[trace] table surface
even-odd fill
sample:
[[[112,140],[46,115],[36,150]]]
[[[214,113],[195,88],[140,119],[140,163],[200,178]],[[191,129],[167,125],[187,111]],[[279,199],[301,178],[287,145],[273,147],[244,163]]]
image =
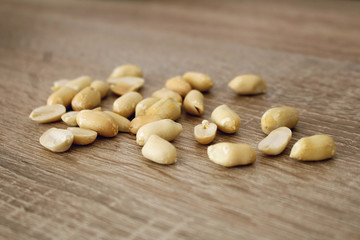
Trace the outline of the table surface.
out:
[[[2,127],[0,134],[0,239],[268,239],[360,239],[360,123],[360,1],[287,1],[283,0],[267,1],[59,1],[36,0],[32,1],[0,0],[0,85],[1,103],[0,120]],[[38,140],[42,133],[51,127],[65,128],[64,123],[38,124],[27,118],[32,109],[45,104],[54,80],[89,75],[96,79],[106,79],[115,66],[132,62],[142,67],[145,73],[146,83],[140,92],[145,97],[163,86],[166,79],[190,71],[205,72],[214,79],[214,87],[205,97],[205,114],[201,117],[193,117],[183,113],[179,121],[185,130],[173,143],[178,151],[178,162],[170,166],[163,166],[146,160],[141,154],[141,147],[135,144],[135,136],[124,132],[111,139],[99,138],[90,146],[75,146],[65,153],[53,153],[43,148]],[[210,162],[206,154],[207,147],[195,142],[192,128],[203,119],[209,119],[212,109],[221,104],[228,104],[242,117],[242,126],[236,134],[230,135],[218,133],[214,143],[226,141],[247,143],[255,148],[264,135],[260,128],[260,118],[264,111],[274,106],[289,105],[299,109],[300,120],[284,153],[275,157],[267,157],[257,151],[257,162],[246,167],[225,168]],[[316,162],[303,162],[288,158],[291,148],[299,138],[316,134],[327,134],[333,137],[337,146],[337,153],[331,160]],[[269,86],[266,94],[255,96],[237,96],[226,85],[236,75],[254,73],[262,76]],[[115,96],[110,94],[102,103],[103,109],[111,109]]]

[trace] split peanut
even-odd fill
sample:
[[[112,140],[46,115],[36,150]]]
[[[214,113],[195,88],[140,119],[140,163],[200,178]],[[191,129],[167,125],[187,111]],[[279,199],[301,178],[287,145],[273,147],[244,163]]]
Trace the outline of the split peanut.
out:
[[[130,121],[126,118],[116,113],[109,111],[105,111],[103,112],[111,116],[116,122],[118,126],[118,131],[121,132],[129,132],[129,129]]]
[[[194,127],[194,134],[195,138],[199,143],[203,144],[207,144],[211,143],[214,139],[216,135],[217,127],[217,125],[206,120],[203,120],[202,123]]]
[[[202,73],[194,72],[188,72],[183,75],[183,79],[189,83],[193,89],[196,89],[202,92],[205,92],[210,90],[213,86],[213,82],[211,78],[207,75]]]
[[[228,105],[223,104],[214,109],[211,115],[211,120],[217,125],[218,129],[226,133],[234,133],[240,128],[241,124],[241,120],[239,116],[231,109],[227,106]]]
[[[66,109],[63,105],[59,104],[54,104],[56,105],[47,105],[39,107],[33,110],[29,116],[30,119],[39,123],[48,123],[60,120],[62,115],[66,112]]]
[[[299,119],[299,116],[297,111],[295,108],[287,106],[283,106],[281,107],[271,108],[264,113],[261,119],[261,127],[262,131],[266,134],[268,134],[275,129],[276,129],[283,126],[290,128],[290,129],[295,127]]]
[[[135,111],[135,115],[136,117],[141,116],[146,114],[146,110],[152,106],[152,105],[158,101],[160,100],[157,98],[152,97],[148,97],[139,102],[136,106]]]
[[[258,149],[262,152],[268,155],[277,155],[284,151],[284,150],[288,144],[292,136],[292,134],[291,130],[287,127],[281,127],[274,130],[258,144]]]
[[[334,142],[333,138],[327,135],[313,135],[315,136],[306,137],[302,138],[295,143],[291,151],[290,156],[292,158],[305,161],[316,161],[328,159],[334,156],[336,152],[336,146]]]
[[[113,106],[113,111],[127,118],[134,114],[136,105],[142,100],[142,97],[140,93],[136,92],[128,92],[114,101]]]
[[[73,98],[77,93],[77,91],[72,88],[65,86],[64,86],[50,95],[47,100],[47,105],[60,104],[65,105],[63,106],[67,107],[70,105]]]
[[[136,117],[130,122],[129,129],[131,133],[136,134],[140,128],[146,124],[150,123],[151,122],[157,121],[163,119],[158,115],[145,115],[141,116],[138,116]]]
[[[180,94],[176,92],[166,88],[163,88],[156,91],[152,94],[152,97],[159,98],[170,98],[180,103],[182,103],[182,98]]]
[[[144,84],[144,79],[139,77],[124,77],[120,78],[116,78],[108,80],[108,82],[110,85],[110,87],[111,91],[118,95],[123,95],[128,92],[135,91],[136,91],[141,88]]]
[[[183,97],[185,97],[188,93],[192,89],[190,84],[186,81],[180,76],[176,76],[167,80],[166,84],[166,88],[176,92],[182,96]]]
[[[89,86],[90,86],[93,81],[93,79],[87,76],[82,76],[68,82],[68,83],[64,86],[69,87],[73,89],[77,91],[75,92],[79,92],[83,89]]]
[[[98,80],[96,80],[92,82],[90,86],[99,92],[101,96],[101,98],[104,98],[108,93],[110,88],[108,83]]]
[[[240,95],[254,95],[262,93],[266,91],[266,84],[264,80],[259,76],[251,74],[247,74],[249,75],[242,75],[235,78],[231,81],[229,82],[228,86],[235,92]]]
[[[66,113],[61,116],[61,118],[68,126],[75,127],[77,126],[76,117],[79,112],[80,111],[70,111]]]
[[[61,79],[59,80],[58,80],[54,82],[52,87],[51,88],[52,91],[54,92],[60,89],[66,85],[70,80],[66,79]]]
[[[208,156],[210,160],[217,164],[227,167],[231,167],[241,165],[247,165],[256,162],[256,153],[254,149],[250,145],[246,144],[238,144],[226,142],[222,142],[224,143],[219,143],[209,146],[207,150]]]
[[[73,142],[74,137],[71,131],[65,130],[64,129],[50,128],[44,133],[42,135],[39,140],[41,145],[53,152],[64,152],[68,150],[72,144]]]
[[[106,137],[113,137],[117,135],[118,133],[118,125],[114,118],[109,115],[105,113],[100,111],[86,110],[81,110],[76,117],[76,121],[77,121],[79,127],[96,131],[99,135]]]
[[[146,115],[158,115],[162,118],[164,119],[168,119],[177,120],[181,115],[181,103],[177,102],[171,98],[162,98],[146,110]]]
[[[118,78],[123,77],[142,77],[143,75],[143,73],[140,67],[137,66],[132,64],[124,64],[126,65],[122,65],[115,68],[109,78],[110,79]]]
[[[169,142],[162,138],[156,135],[153,135],[149,137],[149,138],[142,149],[142,153],[144,157],[154,162],[161,164],[172,164],[176,162],[177,156],[176,148]]]
[[[100,92],[91,87],[86,87],[76,94],[72,100],[71,104],[73,110],[77,111],[94,108],[100,105],[101,101],[101,96]]]
[[[92,143],[96,140],[97,134],[97,132],[89,129],[85,129],[77,127],[68,127],[67,130],[68,130],[74,135],[73,144],[82,145],[87,145]]]
[[[204,103],[203,105],[204,98],[203,94],[200,91],[196,90],[191,90],[186,96],[184,100],[184,108],[187,113],[197,116],[201,116],[204,111]]]

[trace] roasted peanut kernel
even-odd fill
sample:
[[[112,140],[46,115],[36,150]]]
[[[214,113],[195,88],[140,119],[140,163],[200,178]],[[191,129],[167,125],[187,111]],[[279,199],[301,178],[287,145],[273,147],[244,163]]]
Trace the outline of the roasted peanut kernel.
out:
[[[97,111],[102,111],[102,108],[101,107],[97,107],[90,110]]]
[[[117,122],[118,126],[118,131],[121,132],[129,132],[129,129],[130,121],[126,118],[116,113],[109,111],[104,111],[104,113],[108,114],[112,117],[113,117],[116,122]]]
[[[149,123],[141,127],[138,131],[136,135],[136,143],[142,146],[144,145],[151,135],[157,135],[164,139],[168,141],[172,141],[173,140],[181,133],[183,129],[181,124],[177,123],[172,120],[168,119],[163,119],[161,120]]]
[[[214,109],[211,115],[211,120],[217,125],[218,129],[226,133],[234,133],[240,128],[241,124],[241,120],[239,116],[231,109],[227,106],[227,105],[223,104]]]
[[[275,129],[279,128],[280,127],[285,126],[291,129],[295,127],[299,119],[299,116],[297,111],[295,108],[286,106],[282,106],[282,107],[271,108],[264,113],[261,119],[261,127],[262,131],[266,134],[268,134]]]
[[[91,87],[86,87],[75,95],[71,102],[72,108],[73,110],[78,111],[86,109],[91,109],[100,105],[101,101],[101,95],[98,91]]]
[[[66,112],[66,108],[62,105],[60,104],[56,104],[54,105],[48,105],[39,107],[33,110],[29,116],[30,119],[39,123],[47,123],[56,121],[60,120],[62,115]]]
[[[335,155],[336,151],[336,146],[334,142],[333,138],[327,135],[312,135],[314,136],[306,137],[302,138],[295,143],[291,151],[290,156],[292,158],[305,161],[316,161],[323,160],[331,158]]]
[[[65,86],[72,88],[78,92],[79,92],[83,89],[90,86],[93,81],[94,80],[87,76],[82,76],[68,82]]]
[[[127,65],[122,65],[114,69],[112,73],[109,78],[110,79],[118,78],[123,77],[142,77],[143,75],[141,68],[135,65],[129,64],[125,64]]]
[[[110,88],[108,83],[104,82],[105,81],[96,80],[92,82],[90,86],[99,92],[101,96],[101,98],[103,98],[107,95]]]
[[[109,79],[108,82],[110,85],[111,91],[118,95],[123,95],[128,92],[135,91],[136,91],[141,88],[144,84],[144,82],[145,82],[143,78],[135,77],[121,77],[123,78],[119,78]]]
[[[182,96],[183,97],[185,97],[188,93],[192,89],[190,84],[186,81],[180,76],[176,76],[167,80],[166,84],[166,88],[176,92]]]
[[[246,144],[238,144],[226,142],[222,142],[209,146],[207,150],[208,156],[210,160],[217,164],[227,167],[231,167],[241,165],[247,165],[256,162],[256,153],[254,149],[250,145]]]
[[[80,111],[70,111],[66,113],[61,116],[61,119],[69,126],[75,127],[77,126],[76,117],[79,112]]]
[[[277,155],[284,151],[284,150],[288,144],[292,136],[292,133],[290,129],[286,127],[281,127],[274,130],[258,144],[258,149],[262,152],[268,155]]]
[[[114,118],[109,115],[105,113],[100,111],[87,110],[83,110],[78,113],[78,114],[76,118],[78,125],[82,128],[88,129],[96,131],[99,135],[106,137],[113,137],[117,135],[118,133],[118,125]]]
[[[74,139],[73,134],[69,131],[64,129],[50,128],[44,133],[42,135],[39,140],[41,145],[53,152],[64,152],[68,150],[72,144]]]
[[[182,98],[180,94],[178,94],[178,93],[166,88],[163,88],[156,91],[152,94],[152,97],[159,98],[170,98],[180,103],[182,103]]]
[[[155,103],[160,100],[157,98],[149,97],[144,99],[137,104],[135,110],[135,115],[136,117],[145,115],[146,114],[146,110],[152,106]]]
[[[161,118],[165,119],[169,119],[176,120],[181,116],[181,104],[170,98],[162,98],[146,110],[146,115],[159,115]]]
[[[136,117],[130,122],[129,129],[131,133],[136,134],[138,130],[139,129],[146,124],[152,122],[157,121],[163,119],[158,115],[145,115],[141,116],[138,116]]]
[[[213,82],[209,76],[205,74],[196,72],[188,72],[183,75],[183,79],[189,83],[193,89],[196,89],[202,92],[209,91],[213,86]]]
[[[77,91],[69,87],[64,86],[62,88],[51,94],[47,100],[47,105],[60,104],[65,105],[63,106],[67,107],[70,105],[73,98],[76,95]]]
[[[67,130],[68,130],[74,135],[73,144],[82,145],[87,145],[92,143],[96,140],[97,134],[97,132],[89,129],[85,129],[77,127],[68,127]]]
[[[204,103],[203,105],[204,98],[203,94],[200,91],[196,90],[191,90],[186,96],[184,100],[184,108],[187,113],[197,116],[201,116],[204,111]]]
[[[172,164],[176,162],[177,156],[176,148],[169,142],[160,137],[156,135],[152,135],[148,140],[142,149],[142,153],[144,157],[154,162],[161,164]]]
[[[203,120],[202,123],[194,127],[194,134],[195,138],[199,143],[203,144],[207,144],[211,143],[214,139],[216,135],[217,127],[217,125],[206,120]]]
[[[136,106],[142,99],[142,95],[137,92],[128,92],[114,101],[113,106],[113,111],[127,118],[131,116],[135,111]]]
[[[60,89],[66,85],[70,80],[66,79],[60,79],[62,80],[58,80],[54,82],[52,87],[51,88],[52,91],[54,92]]]
[[[246,74],[248,75],[242,75],[235,78],[231,81],[229,82],[228,86],[235,92],[240,95],[253,95],[262,93],[266,91],[266,84],[264,80],[259,76],[251,74]]]

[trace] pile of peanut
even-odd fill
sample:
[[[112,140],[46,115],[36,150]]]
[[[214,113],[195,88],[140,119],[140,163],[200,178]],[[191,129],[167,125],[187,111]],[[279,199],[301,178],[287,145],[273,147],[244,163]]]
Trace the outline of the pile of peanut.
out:
[[[61,80],[54,82],[52,89],[53,93],[48,98],[47,105],[36,108],[30,113],[30,118],[39,123],[47,123],[61,120],[70,126],[66,129],[50,128],[40,138],[40,144],[51,151],[56,152],[63,152],[68,150],[72,144],[81,145],[87,145],[93,143],[99,135],[106,137],[114,137],[120,132],[130,132],[136,135],[136,143],[142,147],[142,153],[145,158],[160,164],[174,164],[177,159],[177,150],[171,142],[183,131],[183,126],[175,121],[181,116],[182,108],[190,115],[201,116],[204,111],[204,93],[208,92],[213,86],[213,81],[208,75],[196,72],[188,72],[183,75],[171,78],[166,81],[165,87],[152,93],[151,97],[143,98],[141,94],[137,92],[144,84],[143,71],[138,66],[127,64],[115,68],[106,82],[97,80],[93,81],[90,77],[84,76],[71,80]],[[267,155],[279,155],[285,150],[292,136],[291,129],[295,127],[299,119],[298,111],[294,108],[289,106],[282,106],[269,109],[261,117],[261,129],[267,136],[258,143],[258,150]],[[203,120],[201,124],[194,127],[194,137],[200,144],[210,144],[216,136],[218,130],[228,134],[236,133],[241,125],[241,120],[238,114],[227,105],[223,104],[215,108],[211,114],[211,121]],[[249,144],[222,142],[208,146],[207,152],[209,159],[213,162],[226,167],[250,164],[256,162],[256,152]],[[289,157],[305,161],[314,161],[328,159],[334,156],[336,149],[335,143],[331,137],[326,135],[316,135],[302,138],[295,143]],[[266,92],[266,83],[260,76],[248,74],[239,76],[230,81],[228,85],[234,92],[240,95],[256,95]],[[102,111],[100,106],[102,98],[108,95],[109,90],[120,97],[113,102],[113,111]],[[71,105],[72,111],[65,112]],[[127,118],[136,115],[131,121]]]

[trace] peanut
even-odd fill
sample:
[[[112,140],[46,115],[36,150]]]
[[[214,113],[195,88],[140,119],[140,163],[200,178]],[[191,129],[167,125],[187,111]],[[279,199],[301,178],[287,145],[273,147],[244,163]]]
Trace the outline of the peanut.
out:
[[[211,78],[207,75],[202,73],[194,72],[188,72],[183,75],[183,79],[189,83],[193,89],[196,89],[202,92],[205,92],[210,90],[213,86],[213,82]]]
[[[66,113],[61,116],[61,119],[69,126],[75,127],[77,126],[76,117],[79,112],[80,111],[70,111]]]
[[[127,118],[131,116],[135,111],[136,106],[142,99],[142,95],[137,92],[128,92],[114,101],[113,106],[113,111]]]
[[[100,105],[101,101],[101,96],[100,92],[91,87],[86,87],[76,94],[72,100],[71,104],[73,110],[77,111],[94,108]]]
[[[73,144],[82,145],[87,145],[92,143],[96,140],[97,134],[97,132],[89,129],[85,129],[77,127],[68,127],[67,130],[68,130],[74,135]]]
[[[118,125],[114,118],[109,115],[105,113],[100,111],[86,110],[81,110],[76,117],[76,120],[79,126],[82,128],[88,129],[96,131],[99,135],[106,137],[113,137],[117,135],[118,133]]]
[[[290,129],[286,127],[281,127],[274,130],[258,144],[258,149],[262,152],[268,155],[277,155],[284,151],[284,150],[288,144],[292,136],[292,133]]]
[[[129,132],[129,129],[130,121],[126,118],[116,113],[109,111],[105,111],[103,112],[109,115],[114,118],[118,125],[118,131],[121,132]]]
[[[176,148],[169,142],[160,137],[156,135],[151,135],[148,140],[142,149],[142,153],[144,157],[154,162],[161,164],[172,164],[176,162],[177,156]]]
[[[185,97],[188,93],[192,89],[190,84],[186,81],[180,76],[176,76],[167,80],[166,84],[166,88],[176,92],[182,96],[183,97]]]
[[[297,111],[295,108],[286,106],[282,106],[282,107],[271,108],[264,113],[261,119],[261,127],[262,131],[266,134],[268,134],[275,129],[276,129],[283,126],[290,128],[290,129],[295,127],[299,119],[299,116]]]
[[[30,119],[39,123],[47,123],[56,121],[60,120],[62,115],[66,112],[66,108],[62,105],[60,104],[56,104],[54,105],[47,105],[39,107],[33,110],[29,116]]]
[[[144,84],[144,82],[145,82],[143,78],[135,77],[124,77],[120,78],[116,78],[108,80],[108,82],[110,85],[110,87],[111,91],[118,95],[123,95],[128,92],[135,91],[136,91],[141,88]]]
[[[239,116],[231,109],[227,106],[228,105],[223,104],[214,109],[211,115],[211,120],[217,125],[218,129],[226,133],[234,133],[240,128],[241,124],[241,120]]]
[[[146,124],[152,122],[157,121],[163,119],[158,115],[144,115],[142,116],[138,116],[136,117],[130,122],[129,129],[131,133],[136,134],[139,128],[140,128]]]
[[[104,98],[108,93],[110,88],[108,83],[104,82],[105,81],[96,80],[92,82],[90,86],[99,92],[101,96],[101,98]]]
[[[135,115],[136,117],[141,116],[146,114],[146,110],[152,106],[155,103],[160,100],[158,98],[148,97],[139,102],[136,106],[135,111]]]
[[[162,98],[146,110],[146,115],[158,115],[162,118],[165,119],[169,118],[167,119],[177,120],[181,115],[181,104],[170,98]]]
[[[199,143],[203,144],[207,144],[211,143],[214,139],[216,135],[217,127],[217,125],[206,120],[203,120],[201,124],[195,126],[194,129],[194,134],[195,138]]]
[[[159,98],[169,98],[173,99],[178,102],[181,103],[182,103],[182,99],[181,95],[176,92],[166,88],[163,88],[156,91],[152,94],[152,97]]]
[[[76,95],[77,91],[72,88],[65,86],[54,92],[48,97],[47,101],[47,105],[60,104],[65,105],[63,106],[67,107],[70,105],[73,98]]]
[[[142,77],[143,75],[141,68],[135,65],[129,64],[124,64],[126,65],[122,65],[115,68],[109,78],[110,79],[118,78],[123,77]]]
[[[51,128],[49,129],[43,133],[39,140],[41,145],[53,152],[64,152],[68,150],[72,144],[73,142],[74,137],[71,131],[70,131],[63,129]]]
[[[259,76],[251,74],[246,74],[248,75],[242,75],[235,78],[231,81],[229,82],[228,86],[235,92],[240,95],[254,95],[262,93],[266,91],[266,84],[264,80]]]
[[[196,90],[191,90],[186,96],[184,100],[184,108],[186,112],[193,115],[198,116],[202,115],[204,111],[204,103],[203,105],[204,98],[203,94],[200,91]]]

